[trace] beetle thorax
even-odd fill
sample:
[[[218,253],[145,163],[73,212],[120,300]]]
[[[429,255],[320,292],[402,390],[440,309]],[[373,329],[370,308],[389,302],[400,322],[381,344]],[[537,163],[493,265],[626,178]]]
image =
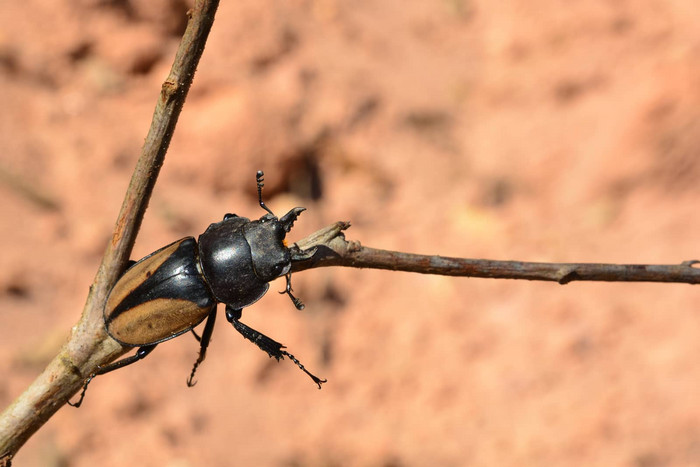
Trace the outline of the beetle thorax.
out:
[[[262,297],[269,288],[268,282],[288,272],[291,265],[290,254],[284,244],[285,231],[275,216],[264,216],[255,222],[243,217],[232,217],[211,225],[199,238],[199,259],[203,273],[216,300],[230,305],[236,308],[240,308],[250,305]]]

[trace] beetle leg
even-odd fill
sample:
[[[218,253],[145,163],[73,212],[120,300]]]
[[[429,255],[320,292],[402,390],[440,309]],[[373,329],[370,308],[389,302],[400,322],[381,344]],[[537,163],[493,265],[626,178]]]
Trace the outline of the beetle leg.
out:
[[[242,309],[236,309],[229,305],[226,305],[226,315],[227,319],[242,336],[255,344],[262,350],[266,352],[270,357],[274,357],[278,361],[282,359],[286,356],[289,358],[318,385],[321,390],[321,384],[328,381],[325,379],[320,379],[311,373],[291,354],[284,350],[285,346],[261,333],[251,328],[239,321],[242,315]]]
[[[76,403],[73,403],[67,400],[67,404],[73,407],[78,408],[80,407],[84,399],[87,388],[89,384],[96,375],[95,373],[92,373],[86,380],[83,386],[79,399]]]
[[[136,354],[133,355],[107,365],[98,367],[93,376],[102,375],[110,372],[124,367],[136,362],[144,358],[152,352],[158,344],[151,344],[153,345],[142,346],[138,348]]]
[[[238,320],[242,317],[242,309],[236,309],[226,304],[226,315],[227,319],[241,335],[255,344],[262,350],[266,352],[270,357],[274,357],[278,360],[285,358],[281,350],[284,346],[280,343],[249,327]]]
[[[200,348],[199,355],[192,369],[190,376],[187,381],[188,388],[194,386],[197,382],[192,380],[198,367],[205,359],[207,348],[210,342],[215,322],[217,309],[214,306],[211,312],[210,312],[200,339],[197,340],[200,342]],[[199,337],[193,330],[192,331],[195,337]]]
[[[153,351],[157,344],[143,346],[138,348],[137,352],[133,355],[107,365],[98,367],[95,372],[90,375],[85,382],[78,401],[75,403],[68,402],[68,404],[76,408],[79,408],[83,401],[87,388],[89,384],[95,376],[104,374],[124,367],[144,358]]]
[[[285,275],[286,279],[286,286],[285,290],[278,292],[281,294],[287,294],[290,298],[297,309],[298,310],[302,310],[306,307],[301,300],[292,294],[291,279],[291,273],[288,273]]]

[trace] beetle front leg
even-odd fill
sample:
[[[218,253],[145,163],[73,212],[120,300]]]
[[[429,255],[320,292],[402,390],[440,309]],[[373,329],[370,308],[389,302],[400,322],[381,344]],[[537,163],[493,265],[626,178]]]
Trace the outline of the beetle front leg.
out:
[[[113,363],[103,366],[98,366],[97,370],[88,377],[83,386],[83,388],[78,401],[75,403],[68,402],[68,405],[76,408],[80,407],[84,399],[87,388],[89,384],[95,376],[104,374],[119,369],[136,362],[144,358],[153,351],[157,344],[139,347],[136,354]]]
[[[286,279],[286,286],[285,290],[278,292],[281,294],[287,294],[290,298],[297,309],[301,311],[306,307],[301,300],[292,294],[291,277],[291,273],[288,273],[285,275]]]
[[[193,387],[197,382],[192,380],[198,367],[205,359],[207,348],[210,342],[216,318],[217,309],[215,305],[210,312],[208,317],[201,338],[192,330],[193,333],[200,343],[200,348],[199,355],[192,369],[190,376],[187,381],[188,387]]]
[[[284,345],[251,328],[239,321],[242,315],[242,309],[236,309],[226,304],[226,318],[242,336],[257,345],[262,350],[266,352],[269,356],[279,360],[284,358],[283,349]]]
[[[321,389],[321,385],[328,381],[325,379],[321,379],[311,373],[291,354],[284,350],[285,346],[239,321],[242,315],[242,309],[236,309],[229,305],[226,305],[226,315],[227,319],[242,336],[255,344],[262,350],[266,352],[270,357],[274,357],[278,361],[287,356],[304,372],[317,384],[319,389]]]

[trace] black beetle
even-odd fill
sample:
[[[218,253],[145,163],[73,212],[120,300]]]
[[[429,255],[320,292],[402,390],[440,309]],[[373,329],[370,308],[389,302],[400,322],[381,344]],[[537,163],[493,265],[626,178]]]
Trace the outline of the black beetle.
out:
[[[227,213],[221,222],[211,224],[196,242],[193,237],[186,237],[160,249],[130,266],[110,292],[104,310],[104,320],[107,333],[123,345],[138,347],[137,354],[98,368],[86,381],[78,401],[69,405],[80,407],[88,385],[94,377],[126,366],[144,358],[160,343],[190,331],[200,343],[200,351],[187,382],[189,387],[197,383],[193,381],[196,370],[205,358],[216,318],[216,307],[219,302],[226,304],[226,318],[240,334],[279,361],[287,356],[320,387],[327,381],[311,374],[283,345],[240,322],[243,307],[253,304],[267,292],[270,281],[286,275],[286,288],[282,293],[287,293],[298,310],[305,308],[300,300],[292,295],[290,270],[292,262],[310,258],[315,251],[303,251],[295,245],[287,247],[284,240],[299,215],[306,208],[296,207],[278,219],[262,201],[263,172],[258,170],[256,177],[259,205],[268,212],[257,221]],[[201,338],[192,329],[207,318]]]

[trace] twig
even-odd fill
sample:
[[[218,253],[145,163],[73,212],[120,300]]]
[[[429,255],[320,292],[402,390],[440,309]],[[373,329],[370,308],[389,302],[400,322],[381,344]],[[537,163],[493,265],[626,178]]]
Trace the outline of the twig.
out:
[[[163,85],[149,132],[119,215],[114,233],[92,286],[80,321],[74,328],[69,341],[38,378],[0,417],[0,467],[9,466],[11,459],[32,434],[38,429],[81,388],[86,377],[93,373],[98,366],[106,364],[133,348],[120,346],[105,333],[102,312],[107,295],[125,267],[147,205],[214,18],[219,2],[215,0],[197,0],[170,73]],[[293,271],[300,271],[318,267],[337,266],[382,269],[454,276],[555,281],[564,284],[574,281],[624,281],[700,283],[700,268],[693,267],[698,261],[686,261],[678,265],[630,265],[557,263],[536,263],[471,259],[411,254],[364,247],[357,242],[347,242],[342,232],[351,225],[346,222],[337,222],[296,243],[302,250],[317,249],[311,259],[293,264]]]
[[[155,109],[151,125],[117,220],[114,232],[87,298],[81,319],[74,328],[69,340],[40,376],[0,416],[0,465],[8,465],[21,446],[82,386],[83,382],[98,366],[109,362],[130,350],[108,337],[104,330],[102,311],[108,293],[123,271],[127,262],[165,155],[212,25],[219,0],[198,0],[189,14],[190,18],[169,75],[163,84]]]
[[[696,260],[685,261],[677,265],[650,265],[634,264],[626,265],[591,263],[551,263],[485,260],[422,255],[377,249],[362,246],[357,242],[350,242],[345,239],[342,231],[348,228],[350,224],[346,222],[337,222],[298,242],[298,246],[303,249],[318,248],[312,258],[294,265],[293,271],[300,271],[311,268],[333,266],[380,269],[452,276],[487,278],[552,281],[564,284],[575,281],[646,282],[669,282],[695,284],[700,283],[700,268],[692,266],[700,263]]]

